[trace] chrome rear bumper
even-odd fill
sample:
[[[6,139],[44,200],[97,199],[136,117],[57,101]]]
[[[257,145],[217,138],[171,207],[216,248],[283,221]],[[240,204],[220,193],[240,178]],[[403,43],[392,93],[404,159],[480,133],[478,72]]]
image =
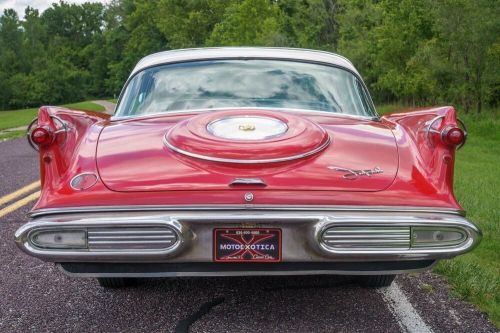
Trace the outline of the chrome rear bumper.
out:
[[[458,211],[421,208],[376,207],[372,208],[340,208],[328,207],[277,209],[269,207],[225,209],[142,209],[138,211],[64,211],[35,214],[30,222],[18,229],[15,236],[17,245],[28,254],[46,261],[61,263],[158,263],[166,264],[213,263],[213,229],[217,227],[236,227],[240,228],[263,227],[281,228],[282,232],[282,264],[293,263],[357,263],[367,262],[434,261],[438,259],[449,258],[469,251],[477,245],[481,238],[481,231]],[[66,248],[50,249],[37,246],[32,240],[32,235],[38,231],[84,229],[88,236],[87,247],[78,249]],[[421,227],[441,229],[451,228],[464,235],[459,244],[445,246],[413,247],[412,229]],[[161,230],[163,236],[175,235],[175,241],[169,242],[170,246],[149,248],[147,238],[140,238],[140,234],[158,239],[152,231]],[[131,230],[142,230],[124,244],[120,235]],[[357,270],[343,270],[339,267],[338,271],[356,275]],[[338,233],[347,231],[347,240],[338,238]],[[110,244],[121,244],[119,248]],[[183,275],[196,275],[188,272]],[[416,270],[409,268],[402,271]]]

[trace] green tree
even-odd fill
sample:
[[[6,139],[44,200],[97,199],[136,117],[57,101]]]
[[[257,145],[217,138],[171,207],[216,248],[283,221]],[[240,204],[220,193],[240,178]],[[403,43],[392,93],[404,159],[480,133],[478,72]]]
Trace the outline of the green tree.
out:
[[[340,8],[337,17],[339,28],[339,38],[337,51],[351,60],[356,66],[363,76],[367,83],[371,88],[372,93],[377,93],[373,96],[381,102],[393,97],[389,93],[381,91],[375,91],[374,86],[381,72],[376,66],[378,53],[377,42],[375,35],[375,28],[381,24],[383,15],[382,8],[376,4],[373,0],[343,0],[339,1]]]
[[[173,49],[180,48],[200,47],[204,46],[212,31],[216,23],[220,22],[227,6],[227,2],[218,0],[188,0],[184,1],[174,0],[160,0],[158,7],[159,13],[157,23],[157,27],[168,41],[168,46]]]
[[[435,28],[438,40],[438,53],[448,72],[451,82],[447,97],[457,101],[463,105],[466,112],[474,108],[480,112],[484,103],[493,90],[498,88],[499,80],[498,65],[499,53],[498,46],[500,42],[500,5],[499,1],[485,0],[470,1],[466,0],[443,0],[435,4],[436,15]]]
[[[23,53],[22,42],[23,34],[17,13],[11,9],[6,9],[0,19],[0,86],[0,107],[4,109],[13,104],[10,101],[12,90],[12,86],[10,82],[12,76],[21,71],[23,66]]]
[[[157,22],[159,14],[157,2],[142,0],[128,0],[115,2],[113,10],[116,14],[112,29],[106,33],[106,40],[113,42],[113,45],[118,45],[120,52],[115,61],[109,64],[108,71],[110,77],[107,83],[108,90],[114,93],[118,92],[128,75],[139,59],[149,54],[167,49],[167,40],[157,27]],[[108,55],[113,51],[108,49]],[[118,36],[113,36],[116,31]]]
[[[249,46],[253,45],[270,46],[279,46],[283,45],[286,39],[282,31],[284,20],[283,14],[276,2],[265,0],[245,0],[241,2],[233,2],[227,8],[220,22],[215,25],[207,44],[213,46]]]
[[[340,7],[336,0],[297,0],[280,2],[278,3],[285,15],[285,31],[289,36],[288,40],[292,45],[297,47],[333,51],[337,48],[338,30],[337,15]]]

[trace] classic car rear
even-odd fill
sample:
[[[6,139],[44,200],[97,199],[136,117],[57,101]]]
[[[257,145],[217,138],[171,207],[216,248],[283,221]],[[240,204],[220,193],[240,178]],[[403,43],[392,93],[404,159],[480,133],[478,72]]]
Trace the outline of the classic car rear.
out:
[[[441,107],[379,117],[357,71],[349,61],[335,54],[306,50],[266,48],[214,48],[163,52],[146,57],[138,63],[126,84],[113,116],[43,106],[28,133],[29,142],[40,152],[42,195],[30,214],[30,221],[16,232],[16,240],[21,249],[31,255],[56,263],[69,275],[98,277],[103,286],[122,286],[135,277],[281,274],[348,274],[364,276],[362,282],[374,286],[389,285],[396,274],[425,269],[440,259],[453,257],[471,250],[482,238],[479,229],[466,219],[452,192],[455,149],[465,143],[466,132],[452,107]]]

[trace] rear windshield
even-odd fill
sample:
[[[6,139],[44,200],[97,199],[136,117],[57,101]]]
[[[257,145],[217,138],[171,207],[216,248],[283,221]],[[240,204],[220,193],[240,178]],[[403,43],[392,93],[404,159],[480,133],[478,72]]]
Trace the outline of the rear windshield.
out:
[[[134,76],[126,86],[114,117],[129,117],[189,110],[205,110],[247,107],[251,108],[292,109],[319,111],[367,117],[377,116],[372,103],[364,86],[355,75],[344,69],[325,65],[292,61],[272,60],[217,60],[215,61],[201,61],[164,65],[143,70]]]

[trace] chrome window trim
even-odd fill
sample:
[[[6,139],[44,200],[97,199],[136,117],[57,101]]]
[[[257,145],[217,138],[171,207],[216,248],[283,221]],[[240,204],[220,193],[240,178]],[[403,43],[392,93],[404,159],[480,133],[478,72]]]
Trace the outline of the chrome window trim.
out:
[[[157,52],[146,56],[138,61],[130,75],[132,76],[141,71],[148,68],[163,64],[191,61],[226,59],[230,58],[243,60],[250,59],[265,59],[300,60],[307,60],[335,65],[352,71],[359,75],[356,69],[350,60],[340,55],[330,52],[318,50],[297,48],[275,47],[207,47],[205,48],[195,48],[181,49]]]
[[[443,207],[395,206],[359,206],[337,205],[266,205],[244,204],[209,204],[205,205],[146,205],[104,206],[84,206],[53,208],[43,208],[32,211],[28,213],[28,217],[33,218],[47,215],[60,214],[114,212],[145,211],[143,212],[162,211],[203,211],[226,210],[231,211],[238,210],[251,211],[255,210],[276,211],[328,211],[351,212],[387,212],[422,213],[453,214],[453,215],[466,216],[465,211],[460,209]]]
[[[286,108],[281,108],[271,107],[267,108],[263,107],[242,107],[241,110],[267,110],[271,111],[292,112],[299,112],[308,113],[312,115],[319,115],[330,116],[353,119],[359,120],[376,121],[380,118],[374,117],[357,115],[353,115],[342,113],[337,113],[325,111],[313,110],[308,109]],[[163,115],[164,116],[173,116],[193,113],[210,112],[232,110],[236,109],[233,107],[222,107],[218,108],[205,108],[199,109],[181,110],[177,110],[169,111],[168,113],[164,112],[153,113],[144,115],[133,116],[120,116],[122,117],[112,116],[109,121],[131,120],[141,120]]]
[[[214,162],[226,163],[241,164],[257,164],[276,163],[295,160],[307,157],[315,154],[320,152],[326,148],[330,144],[331,140],[329,135],[327,136],[327,140],[321,145],[307,152],[295,155],[285,157],[269,159],[250,159],[246,160],[238,159],[220,158],[189,152],[185,150],[179,148],[173,145],[169,142],[167,138],[170,131],[168,131],[163,138],[163,144],[171,150],[180,154],[191,157],[203,160]]]

